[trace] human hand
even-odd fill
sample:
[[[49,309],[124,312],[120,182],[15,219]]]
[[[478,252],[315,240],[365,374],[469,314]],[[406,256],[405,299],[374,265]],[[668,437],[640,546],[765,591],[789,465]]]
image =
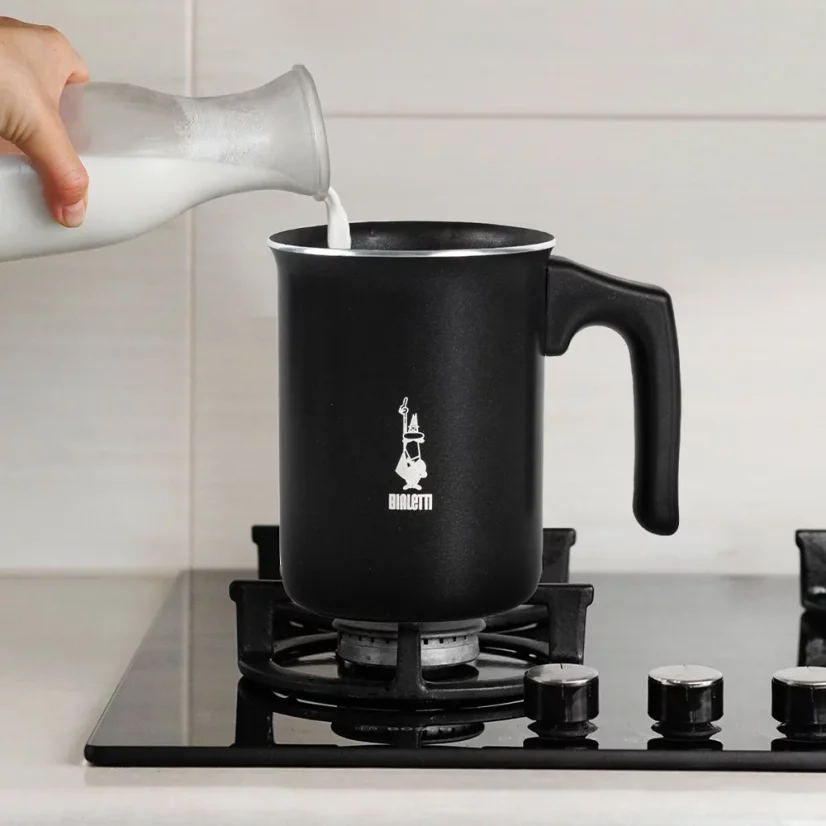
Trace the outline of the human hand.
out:
[[[62,34],[51,27],[28,24],[12,18],[0,17],[0,139],[8,143],[0,147],[0,153],[21,152],[27,156],[39,175],[50,211],[57,221],[67,227],[78,227],[85,217],[88,185],[88,175],[72,145],[59,114],[59,101],[66,83],[88,82],[88,72],[82,60]]]

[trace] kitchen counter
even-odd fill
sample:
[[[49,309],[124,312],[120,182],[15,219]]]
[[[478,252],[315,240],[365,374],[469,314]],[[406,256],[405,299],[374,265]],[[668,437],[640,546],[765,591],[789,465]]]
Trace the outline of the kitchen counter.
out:
[[[449,814],[451,824],[547,823],[609,826],[622,823],[826,823],[826,779],[822,775],[485,771],[438,771],[262,769],[105,769],[85,765],[81,756],[84,743],[171,584],[171,578],[115,577],[0,578],[0,824],[128,825],[133,824],[261,824],[263,818],[283,826],[300,823],[351,824],[380,823],[408,824],[433,823]],[[401,796],[415,790],[415,799]]]

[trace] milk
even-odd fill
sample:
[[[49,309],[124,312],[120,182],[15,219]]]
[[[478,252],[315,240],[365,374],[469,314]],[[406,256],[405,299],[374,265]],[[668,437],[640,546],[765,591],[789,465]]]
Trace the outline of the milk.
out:
[[[0,262],[111,245],[145,233],[199,204],[219,196],[257,189],[290,189],[289,181],[277,173],[229,164],[183,159],[148,157],[116,157],[94,156],[81,157],[90,179],[87,215],[81,227],[69,229],[57,224],[45,204],[39,179],[25,157],[0,155]]]
[[[325,204],[327,212],[328,230],[328,247],[332,249],[351,249],[351,241],[349,220],[336,191],[331,186],[325,199]]]
[[[108,246],[142,235],[199,204],[220,196],[254,190],[277,189],[290,191],[290,180],[276,172],[237,165],[180,158],[80,156],[90,178],[87,214],[79,228],[67,228],[55,222],[45,203],[40,182],[29,162],[20,155],[0,156],[0,262]],[[350,249],[349,221],[337,193],[331,188],[326,199],[328,222],[328,244],[331,248]]]

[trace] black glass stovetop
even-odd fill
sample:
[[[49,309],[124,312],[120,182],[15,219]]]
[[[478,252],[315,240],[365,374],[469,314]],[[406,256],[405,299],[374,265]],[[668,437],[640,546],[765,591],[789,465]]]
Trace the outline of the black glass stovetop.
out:
[[[599,707],[595,731],[582,741],[545,742],[530,729],[519,702],[469,710],[429,711],[426,720],[401,708],[364,709],[298,701],[279,695],[239,674],[235,604],[228,595],[232,580],[257,580],[254,571],[195,571],[180,574],[84,749],[89,763],[108,766],[261,766],[640,769],[826,771],[826,741],[796,742],[781,735],[771,714],[771,678],[776,671],[795,665],[826,665],[826,621],[801,609],[801,584],[797,577],[613,574],[571,576],[594,586],[594,599],[587,613],[584,663],[599,670]],[[717,735],[698,742],[669,741],[655,733],[647,713],[647,675],[654,668],[685,662],[719,669],[724,678],[724,712]],[[302,665],[307,673],[333,677],[339,669],[334,654],[321,652]],[[500,676],[519,675],[527,666],[492,654],[486,666]],[[826,543],[816,544],[821,559],[826,560]],[[305,634],[299,623],[285,634]]]

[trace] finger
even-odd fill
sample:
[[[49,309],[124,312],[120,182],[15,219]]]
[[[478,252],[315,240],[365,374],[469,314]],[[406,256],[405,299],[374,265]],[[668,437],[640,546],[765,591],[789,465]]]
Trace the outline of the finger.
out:
[[[51,212],[60,223],[68,227],[78,227],[84,219],[88,186],[88,176],[69,139],[62,122],[56,111],[44,107],[44,111],[33,126],[16,144],[28,156],[40,177]]]
[[[72,71],[67,78],[66,82],[67,84],[78,83],[85,83],[89,82],[90,78],[88,71],[85,67],[77,68]]]
[[[57,106],[67,85],[84,84],[91,80],[88,71],[82,60],[72,51],[70,55],[50,72],[48,77],[41,79],[41,83],[49,98]]]
[[[58,30],[51,26],[40,27],[42,33],[37,45],[42,53],[40,60],[33,60],[32,70],[55,100],[59,99],[65,85],[69,83],[84,83],[89,81],[89,71],[84,61],[65,36]]]
[[[74,51],[72,53],[72,61],[69,68],[69,73],[65,83],[84,83],[89,82],[90,78],[89,71],[81,57]]]

